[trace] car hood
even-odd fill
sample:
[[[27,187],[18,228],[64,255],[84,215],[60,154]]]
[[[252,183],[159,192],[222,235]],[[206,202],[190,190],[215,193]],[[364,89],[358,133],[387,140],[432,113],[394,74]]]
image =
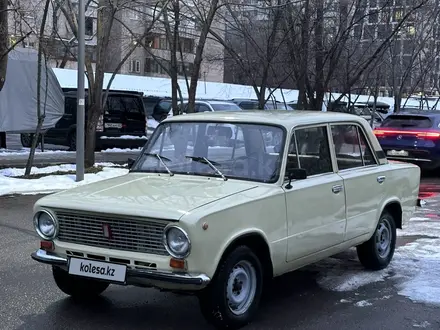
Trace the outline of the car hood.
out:
[[[184,215],[195,209],[229,196],[257,187],[257,183],[234,180],[225,181],[221,179],[209,177],[193,177],[178,175],[172,177],[161,174],[130,173],[126,175],[93,183],[50,195],[42,198],[36,203],[35,208],[46,207],[57,209],[67,209],[91,212],[119,214],[131,216],[178,220]]]

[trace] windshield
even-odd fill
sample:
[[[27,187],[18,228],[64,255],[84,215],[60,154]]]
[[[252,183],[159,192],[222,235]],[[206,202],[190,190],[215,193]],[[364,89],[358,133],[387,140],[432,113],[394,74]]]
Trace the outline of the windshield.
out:
[[[212,103],[210,104],[214,111],[241,111],[241,108],[237,105],[233,103]]]
[[[283,148],[285,141],[285,132],[281,127],[261,124],[251,124],[239,123],[229,124],[214,122],[173,122],[169,123],[163,122],[156,129],[151,139],[142,151],[141,156],[132,169],[133,172],[146,172],[208,176],[231,179],[249,180],[267,183],[274,183],[279,179]]]

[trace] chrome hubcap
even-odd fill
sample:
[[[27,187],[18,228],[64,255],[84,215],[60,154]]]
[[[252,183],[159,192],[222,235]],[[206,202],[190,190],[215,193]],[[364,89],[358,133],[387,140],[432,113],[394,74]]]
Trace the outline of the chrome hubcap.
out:
[[[244,314],[250,307],[254,299],[257,286],[257,278],[255,269],[249,261],[241,261],[236,264],[229,275],[226,289],[228,305],[231,312],[236,315]]]
[[[388,220],[387,219],[383,219],[378,228],[376,232],[376,246],[378,253],[381,258],[385,258],[389,255],[391,248],[392,235],[391,226]]]

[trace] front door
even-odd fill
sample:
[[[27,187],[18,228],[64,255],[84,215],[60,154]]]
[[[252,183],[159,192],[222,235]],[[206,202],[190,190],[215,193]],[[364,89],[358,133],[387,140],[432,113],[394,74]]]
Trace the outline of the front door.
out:
[[[338,173],[344,180],[344,186],[346,194],[346,212],[347,224],[345,240],[349,240],[365,234],[372,230],[376,222],[378,205],[385,197],[387,183],[386,173],[383,166],[379,166],[378,162],[373,153],[362,127],[356,124],[332,124],[331,127],[333,140],[335,146],[338,169]]]
[[[343,242],[346,224],[345,213],[345,192],[343,188],[343,180],[333,169],[329,144],[329,137],[327,125],[297,128],[291,138],[286,169],[286,175],[291,168],[302,168],[306,169],[308,177],[303,180],[293,181],[291,189],[285,188],[286,197],[288,228],[288,246],[287,261],[289,262],[318,252],[339,244]]]

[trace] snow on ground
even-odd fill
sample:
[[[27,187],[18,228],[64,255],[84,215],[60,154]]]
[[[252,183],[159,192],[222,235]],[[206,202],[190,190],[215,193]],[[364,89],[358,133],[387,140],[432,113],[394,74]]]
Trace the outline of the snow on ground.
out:
[[[31,167],[31,174],[48,174],[57,172],[61,172],[76,171],[76,164],[63,164],[61,165],[56,165],[44,167],[38,168],[40,167]],[[0,169],[0,176],[11,177],[15,177],[22,176],[26,173],[24,168],[7,168],[5,169]],[[120,165],[112,163],[107,162],[99,163],[99,162],[95,164],[95,166],[112,167],[124,167],[124,165]]]
[[[9,149],[0,149],[0,157],[7,157],[14,156],[18,155],[29,154],[30,150],[29,148],[24,148],[20,149],[15,149],[17,150]],[[59,154],[74,153],[69,151],[63,150],[46,150],[42,153],[41,149],[36,149],[35,154],[38,155],[42,154],[46,155],[53,154]]]
[[[76,182],[76,174],[56,175],[50,175],[37,179],[26,179],[16,178],[12,176],[22,175],[19,169],[8,169],[10,176],[5,176],[0,173],[0,195],[21,194],[30,194],[49,193],[72,188],[83,185],[123,175],[128,174],[128,169],[113,167],[104,167],[103,170],[95,174],[89,173],[84,174],[84,180],[80,182]],[[62,169],[63,171],[75,169],[74,165],[58,166],[51,166],[47,168],[33,169],[37,172],[42,173],[52,173]]]
[[[115,148],[111,148],[109,149],[101,150],[101,152],[108,153],[118,153],[135,152],[139,152],[143,149],[142,148],[128,149]]]
[[[128,140],[146,140],[148,139],[147,136],[137,136],[125,135],[121,135],[123,136],[111,137],[105,136],[101,136],[100,139],[107,139]]]
[[[333,257],[308,267],[309,271],[318,271],[317,280],[318,285],[327,290],[343,292],[354,291],[366,285],[384,281],[391,281],[399,294],[415,302],[440,306],[440,220],[429,216],[416,216],[412,218],[403,230],[398,230],[399,236],[417,235],[430,237],[428,238],[419,238],[396,249],[393,260],[388,268],[377,272],[365,270],[358,260],[354,249],[348,252],[349,258],[342,258]],[[355,305],[361,307],[370,306],[359,300]]]

